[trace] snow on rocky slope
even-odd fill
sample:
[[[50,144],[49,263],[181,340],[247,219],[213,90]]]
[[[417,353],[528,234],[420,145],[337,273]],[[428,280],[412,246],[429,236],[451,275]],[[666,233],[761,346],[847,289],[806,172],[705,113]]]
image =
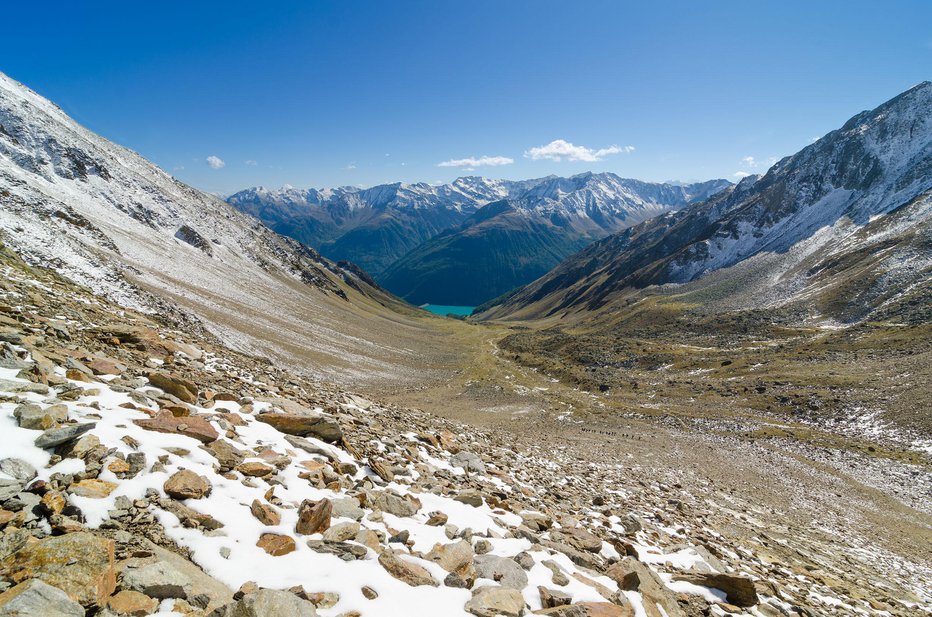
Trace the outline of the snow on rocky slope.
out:
[[[858,255],[880,250],[869,270],[879,281],[902,278],[893,273],[916,272],[913,283],[922,282],[930,262],[923,248],[929,235],[929,197],[932,181],[932,83],[924,82],[870,111],[861,112],[845,124],[794,155],[777,162],[763,177],[753,176],[703,202],[638,225],[593,244],[513,296],[489,315],[523,314],[532,315],[553,314],[571,307],[584,311],[604,306],[617,294],[628,288],[670,283],[686,283],[705,277],[716,282],[726,276],[742,284],[732,286],[732,306],[759,307],[778,305],[831,284],[821,274]],[[886,286],[870,293],[886,299],[890,290]]]
[[[0,614],[84,615],[86,609],[105,616],[149,614],[224,617],[314,616],[523,615],[530,611],[563,617],[726,615],[873,614],[875,609],[900,616],[928,601],[908,594],[898,598],[884,581],[883,602],[838,596],[824,581],[759,558],[687,514],[704,503],[702,498],[665,499],[667,486],[636,489],[626,481],[626,466],[572,460],[548,444],[520,452],[508,438],[295,380],[282,370],[152,323],[143,314],[114,312],[114,306],[48,273],[28,269],[7,252],[0,259],[0,423],[3,435],[0,485]]]
[[[305,340],[324,361],[308,366],[307,357],[300,360],[309,371],[376,375],[388,370],[392,360],[403,361],[386,346],[379,351],[383,357],[374,360],[376,345],[364,335],[384,327],[390,336],[400,337],[394,349],[411,348],[406,325],[386,307],[396,302],[356,268],[337,266],[303,244],[278,235],[221,200],[186,186],[140,156],[83,128],[52,103],[7,76],[0,74],[0,236],[32,263],[53,267],[68,277],[128,307],[165,312],[180,307],[200,318],[211,331],[240,348],[280,358],[284,346],[267,343],[272,333],[292,342]]]

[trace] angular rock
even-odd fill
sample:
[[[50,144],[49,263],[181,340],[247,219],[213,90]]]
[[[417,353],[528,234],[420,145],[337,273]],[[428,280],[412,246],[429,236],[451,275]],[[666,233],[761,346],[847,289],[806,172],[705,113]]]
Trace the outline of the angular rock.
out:
[[[643,604],[648,617],[667,617],[685,617],[685,613],[679,606],[673,593],[668,589],[660,578],[647,566],[632,557],[626,557],[608,568],[606,575],[613,579],[622,591],[636,591],[642,594]]]
[[[499,583],[502,587],[519,590],[523,590],[528,584],[527,574],[519,564],[510,558],[488,554],[476,556],[473,561],[478,577],[492,580]]]
[[[22,491],[25,483],[14,479],[4,479],[0,478],[0,502],[4,502],[13,497]]]
[[[14,409],[14,415],[20,427],[29,429],[40,430],[47,430],[67,420],[68,416],[68,409],[65,405],[59,404],[50,406],[44,409],[38,405],[33,403],[25,403],[18,406]]]
[[[332,506],[332,518],[348,518],[357,521],[361,520],[366,513],[359,505],[359,501],[353,497],[344,497],[346,498],[335,499],[331,500]]]
[[[622,606],[608,602],[584,602],[578,604],[555,606],[557,607],[547,608],[534,612],[535,615],[549,615],[559,617],[635,617],[634,609],[629,605]]]
[[[47,538],[36,543],[25,546],[2,562],[0,569],[14,577],[38,578],[66,592],[71,598],[87,608],[103,605],[115,589],[116,581],[114,565],[114,541],[95,536],[87,532],[79,532],[66,535]]]
[[[309,500],[304,500],[299,508],[298,517],[298,521],[296,525],[296,532],[303,535],[309,535],[320,532],[326,531],[330,525],[332,510],[332,505],[329,499],[325,498],[317,502],[313,502]]]
[[[227,441],[218,439],[202,447],[208,450],[217,460],[220,465],[221,471],[228,471],[234,468],[241,463],[242,463],[245,457],[245,453],[239,450]]]
[[[754,583],[750,578],[729,574],[697,572],[686,572],[674,575],[674,580],[684,581],[698,585],[718,589],[726,593],[726,600],[731,604],[741,607],[750,607],[759,603]]]
[[[94,421],[90,423],[77,424],[59,428],[55,428],[44,431],[35,441],[35,446],[41,448],[51,448],[71,441],[91,430],[97,425]]]
[[[241,599],[226,605],[211,612],[207,617],[317,617],[317,613],[313,604],[288,591],[263,589],[251,594],[247,594]]]
[[[73,494],[79,496],[97,499],[101,499],[107,497],[117,488],[117,484],[97,479],[85,479],[73,484],[69,486],[68,491]]]
[[[387,572],[395,578],[411,586],[420,586],[424,585],[435,586],[439,586],[427,569],[421,566],[403,559],[396,555],[390,550],[386,550],[379,557],[378,562]]]
[[[264,504],[257,499],[252,502],[250,509],[252,514],[261,522],[266,525],[275,526],[279,524],[281,519],[280,515],[275,508],[268,504]]]
[[[538,591],[543,609],[565,606],[569,605],[572,601],[572,596],[558,590],[552,590],[542,586],[538,586]]]
[[[472,564],[473,559],[475,555],[471,543],[465,540],[462,540],[457,542],[449,544],[436,544],[425,558],[438,564],[448,572],[459,572],[465,567]]]
[[[360,523],[352,522],[345,522],[332,526],[323,533],[323,540],[331,542],[343,542],[354,539],[360,530]]]
[[[473,591],[473,596],[464,607],[466,611],[478,617],[495,617],[499,616],[510,617],[521,617],[525,612],[525,604],[523,596],[520,591],[508,588],[491,587],[482,587]]]
[[[159,601],[136,591],[131,591],[123,590],[108,599],[108,608],[114,613],[131,617],[143,617],[155,613],[158,609]]]
[[[85,611],[81,605],[69,597],[67,593],[38,579],[29,579],[0,594],[0,617],[84,617]]]
[[[242,463],[236,466],[236,470],[245,475],[251,477],[263,477],[268,476],[274,473],[275,469],[260,462],[253,461],[251,462]]]
[[[177,418],[168,411],[162,411],[152,418],[134,420],[135,424],[147,430],[172,434],[178,434],[194,438],[204,443],[210,443],[219,438],[219,434],[207,420],[199,416],[190,416]]]
[[[394,493],[395,492],[387,491],[366,491],[367,504],[371,509],[386,512],[401,517],[413,516],[419,508],[410,500]]]
[[[6,458],[0,461],[0,471],[25,484],[37,476],[37,471],[32,465],[27,462],[17,458]]]
[[[187,577],[172,564],[161,560],[152,559],[147,561],[128,560],[124,565],[121,575],[121,589],[139,592],[149,597],[161,600],[173,598],[188,598],[191,591],[191,585]]]
[[[201,476],[190,470],[180,470],[172,475],[163,485],[163,489],[167,495],[175,499],[198,499],[208,495],[211,489],[211,484],[205,477]]]
[[[296,550],[296,543],[290,536],[270,533],[263,533],[255,546],[261,548],[268,554],[274,556],[283,556]]]
[[[268,412],[257,415],[255,419],[272,426],[279,431],[286,434],[301,437],[311,436],[332,443],[338,442],[343,436],[342,430],[336,420],[328,416],[311,412],[302,415],[284,413]]]
[[[186,403],[197,403],[197,387],[194,383],[179,376],[156,372],[152,372],[149,376],[149,382],[154,386]]]
[[[479,455],[465,451],[461,451],[450,457],[450,464],[455,467],[462,468],[477,473],[482,474],[486,474],[486,468],[484,463]]]
[[[483,504],[483,498],[480,492],[473,489],[467,489],[459,492],[454,498],[454,500],[475,507],[481,507]]]
[[[554,541],[563,542],[578,550],[596,553],[600,552],[602,547],[602,540],[597,536],[581,528],[562,528],[551,532],[551,537]]]

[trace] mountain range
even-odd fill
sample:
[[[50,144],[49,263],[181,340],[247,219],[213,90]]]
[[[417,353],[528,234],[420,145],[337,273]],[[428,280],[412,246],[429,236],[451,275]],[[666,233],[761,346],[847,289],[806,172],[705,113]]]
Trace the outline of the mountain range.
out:
[[[352,261],[368,271],[389,290],[414,304],[433,303],[473,306],[533,280],[592,241],[652,217],[705,198],[730,185],[725,179],[691,184],[663,184],[624,179],[610,173],[587,173],[567,178],[553,176],[525,181],[494,180],[478,177],[464,177],[444,185],[394,183],[365,189],[247,189],[227,198],[237,209],[257,217],[276,231],[313,246],[332,259]]]
[[[795,304],[809,318],[851,322],[900,304],[928,317],[929,282],[932,265],[932,229],[929,218],[932,196],[932,82],[923,82],[871,111],[863,112],[794,155],[777,162],[765,175],[749,177],[704,201],[633,226],[589,246],[537,280],[502,300],[484,313],[487,318],[535,318],[611,312],[632,290],[687,283],[686,290],[701,290],[702,305],[727,309],[773,308]]]

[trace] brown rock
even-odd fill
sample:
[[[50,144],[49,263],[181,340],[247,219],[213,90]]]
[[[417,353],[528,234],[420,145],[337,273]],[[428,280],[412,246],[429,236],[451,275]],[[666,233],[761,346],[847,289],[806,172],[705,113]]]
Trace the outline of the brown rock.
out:
[[[129,464],[126,460],[118,458],[114,458],[107,466],[108,470],[115,474],[119,474],[128,473],[131,468]]]
[[[261,548],[270,555],[275,556],[281,556],[292,552],[296,550],[296,544],[293,538],[289,536],[270,533],[263,533],[256,545]]]
[[[534,615],[549,615],[559,617],[634,617],[635,614],[633,609],[630,605],[622,606],[608,602],[585,602],[576,604],[558,606],[535,611]]]
[[[213,455],[217,460],[222,471],[233,469],[243,461],[245,457],[245,453],[236,448],[227,441],[218,439],[203,447]]]
[[[265,504],[256,499],[252,502],[250,510],[253,515],[261,522],[266,525],[275,526],[279,524],[281,519],[280,515],[271,505]]]
[[[759,603],[753,580],[746,577],[729,574],[698,572],[686,572],[681,574],[674,575],[674,580],[689,582],[698,585],[718,589],[726,593],[726,599],[729,603],[739,607],[750,607]]]
[[[97,479],[86,479],[69,486],[68,491],[73,494],[84,497],[99,499],[107,497],[117,488],[117,484]]]
[[[369,457],[368,462],[369,467],[383,480],[387,482],[392,482],[394,479],[394,474],[389,465],[371,457]]]
[[[199,416],[192,416],[180,418],[174,417],[170,412],[164,411],[149,419],[135,420],[135,424],[145,429],[158,432],[173,434],[179,434],[194,438],[204,443],[210,443],[219,438],[219,434],[207,420]]]
[[[390,574],[395,578],[402,581],[411,586],[420,586],[424,585],[435,586],[439,586],[427,570],[421,566],[402,559],[389,550],[385,550],[380,556],[378,560],[379,564]]]
[[[628,591],[637,591],[642,594],[644,608],[648,617],[685,617],[685,613],[679,606],[673,593],[668,589],[660,578],[647,566],[632,557],[626,557],[614,564],[605,573],[616,582],[621,590]]]
[[[96,375],[120,375],[126,368],[115,361],[103,358],[95,358],[85,364]]]
[[[312,412],[305,414],[297,414],[271,412],[259,414],[256,419],[272,426],[281,432],[290,435],[303,437],[312,436],[328,442],[338,442],[342,437],[342,431],[339,425],[332,417]]]
[[[264,477],[270,475],[275,471],[274,468],[259,462],[245,462],[236,466],[236,470],[247,476],[254,477]]]
[[[122,591],[109,598],[107,604],[111,611],[120,615],[125,615],[135,617],[143,617],[155,613],[158,609],[159,601],[136,591]]]
[[[15,581],[37,578],[66,592],[71,598],[87,608],[103,606],[116,587],[116,575],[114,565],[114,542],[85,532],[79,532],[61,536],[51,537],[23,547],[0,564],[0,571],[6,572],[11,579]]]
[[[50,490],[42,496],[41,504],[45,511],[50,514],[60,514],[67,504],[64,495],[58,491]]]
[[[201,476],[190,470],[180,470],[172,475],[163,485],[164,491],[171,497],[177,499],[187,499],[189,498],[198,499],[208,495],[211,489],[211,485],[205,477]]]
[[[177,398],[187,403],[197,403],[197,386],[193,383],[179,376],[167,374],[159,372],[152,372],[149,376],[149,380],[152,385]]]
[[[309,500],[304,500],[299,508],[298,517],[298,521],[296,525],[296,532],[303,535],[309,535],[315,533],[322,532],[329,528],[332,511],[332,504],[329,499],[325,498],[317,502],[313,502]]]

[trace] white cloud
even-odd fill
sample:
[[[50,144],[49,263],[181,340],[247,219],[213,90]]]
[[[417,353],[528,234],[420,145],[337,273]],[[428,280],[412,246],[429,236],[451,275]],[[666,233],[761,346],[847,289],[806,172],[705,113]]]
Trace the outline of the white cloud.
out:
[[[225,166],[225,162],[217,156],[211,155],[206,158],[206,162],[209,167],[213,169],[220,169]]]
[[[747,172],[742,171],[738,171],[733,174],[734,177],[740,178],[744,178],[753,175]]]
[[[594,149],[576,145],[561,139],[557,139],[543,146],[531,148],[525,152],[524,156],[533,160],[570,161],[596,162],[608,155],[632,152],[636,149],[632,146],[622,147],[615,145],[606,148]]]
[[[514,160],[510,158],[502,156],[484,156],[476,158],[452,159],[437,164],[438,167],[463,167],[472,168],[484,166],[499,166],[513,164]]]
[[[245,165],[250,166],[257,166],[257,161],[253,160],[246,160],[245,163]]]
[[[741,162],[748,168],[764,168],[766,169],[774,165],[777,161],[777,157],[768,157],[766,161],[759,161],[752,156],[746,156],[741,159]]]
[[[345,170],[353,170],[357,168],[357,165],[355,161],[350,163],[345,167]]]
[[[751,167],[756,167],[757,165],[758,164],[753,156],[747,156],[741,159],[741,160],[746,166]]]

